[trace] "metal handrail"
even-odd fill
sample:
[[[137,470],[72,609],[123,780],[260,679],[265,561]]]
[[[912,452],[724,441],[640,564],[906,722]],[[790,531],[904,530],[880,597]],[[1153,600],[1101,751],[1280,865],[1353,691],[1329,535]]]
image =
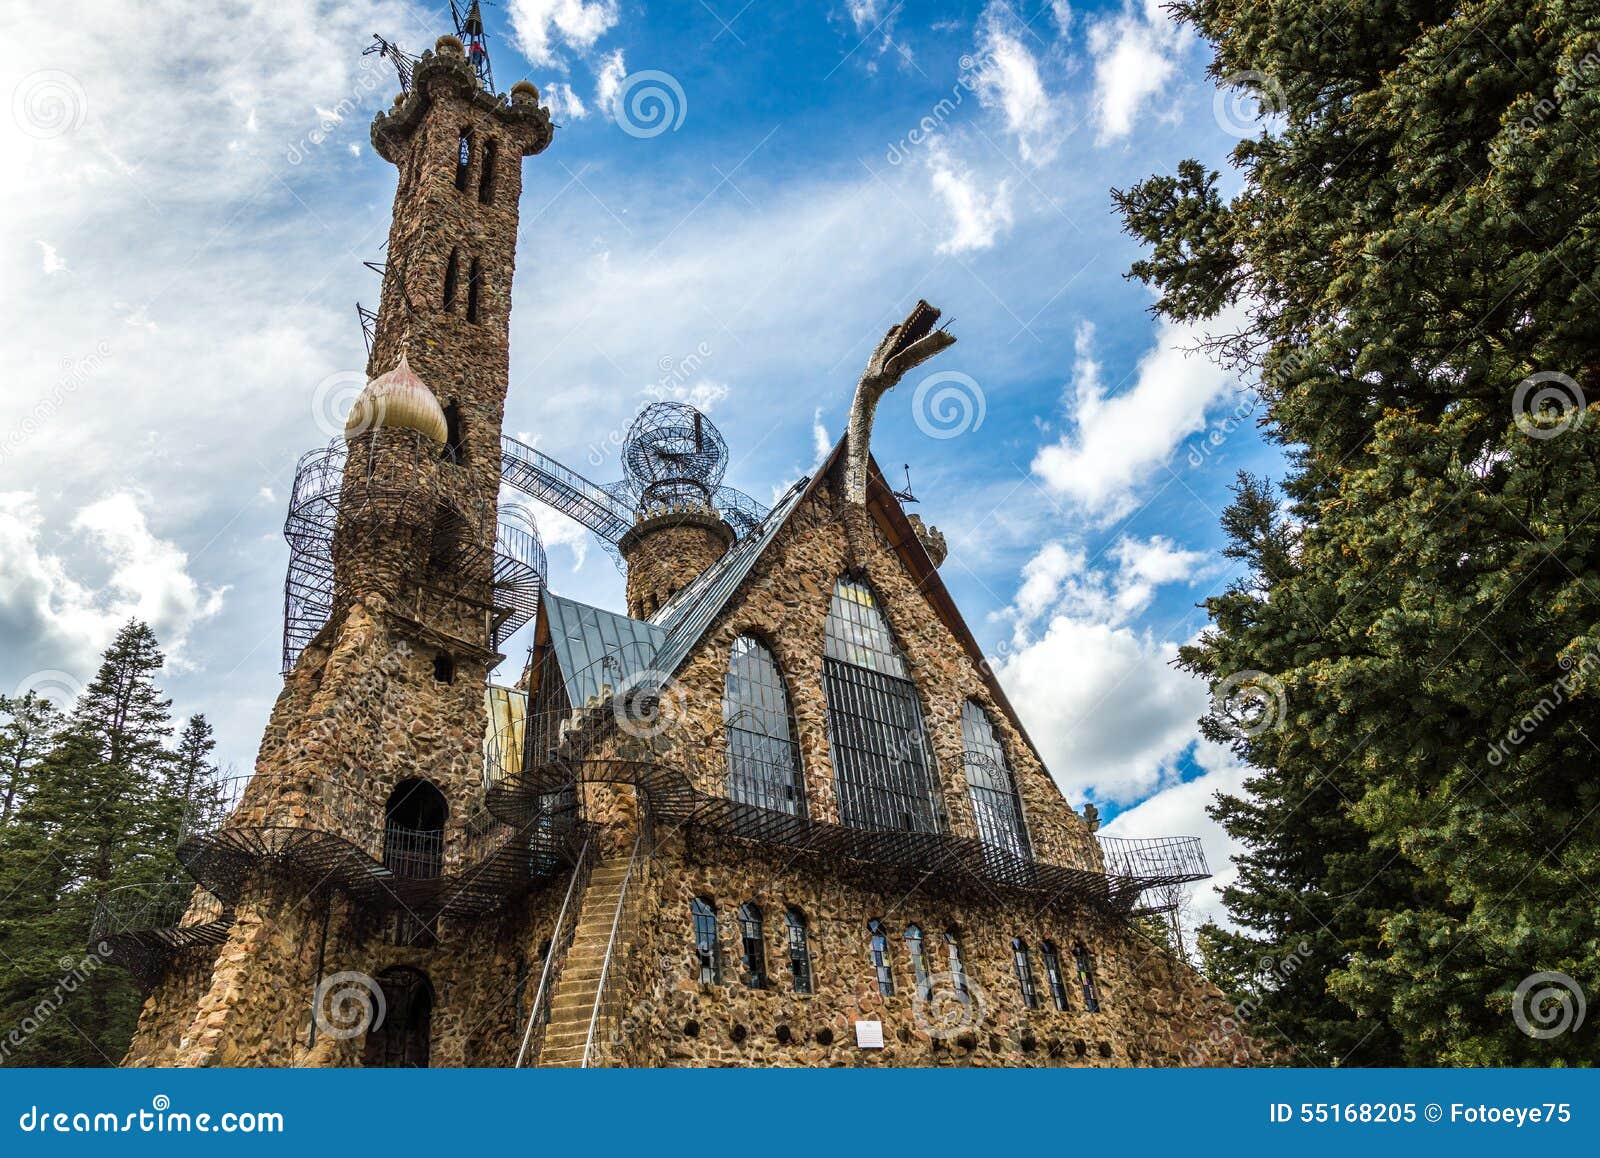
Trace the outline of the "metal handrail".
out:
[[[553,962],[559,954],[564,954],[567,947],[561,943],[570,906],[580,878],[584,878],[586,887],[589,874],[589,855],[595,838],[591,836],[585,839],[562,903],[542,970],[538,988],[514,1067],[521,1068],[531,1042],[534,1029],[550,987]]]
[[[595,1044],[595,1032],[606,992],[606,988],[617,937],[630,883],[644,839],[646,826],[641,823],[621,886],[606,952],[597,986],[595,999],[588,1028],[583,1057],[579,1068],[588,1068]]]

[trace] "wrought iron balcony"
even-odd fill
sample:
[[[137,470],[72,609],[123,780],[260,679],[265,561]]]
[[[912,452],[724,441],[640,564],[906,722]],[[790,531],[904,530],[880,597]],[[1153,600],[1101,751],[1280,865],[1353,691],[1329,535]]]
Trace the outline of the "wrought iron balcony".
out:
[[[110,890],[96,897],[89,939],[90,949],[102,952],[108,960],[128,970],[142,987],[150,987],[161,977],[171,956],[188,947],[222,944],[234,921],[233,912],[215,896],[185,880],[146,884],[134,884]]]
[[[383,815],[383,806],[356,782],[303,778],[240,777],[228,783],[229,795],[236,803],[225,820],[185,831],[177,855],[191,876],[224,901],[236,901],[253,873],[297,874],[309,884],[335,886],[372,910],[399,909],[427,918],[442,914],[464,918],[497,909],[507,898],[557,873],[574,855],[577,824],[575,814],[539,811],[524,825],[508,825],[486,815],[443,830],[396,824]]]

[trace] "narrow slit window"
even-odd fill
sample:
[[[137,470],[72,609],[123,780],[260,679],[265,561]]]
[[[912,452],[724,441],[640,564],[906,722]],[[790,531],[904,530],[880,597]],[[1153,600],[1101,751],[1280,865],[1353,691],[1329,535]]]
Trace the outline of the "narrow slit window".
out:
[[[436,654],[433,664],[433,671],[434,679],[438,682],[449,684],[454,682],[455,674],[455,661],[448,651],[441,651]]]
[[[1065,1011],[1070,1007],[1061,965],[1060,955],[1057,947],[1051,940],[1046,940],[1041,943],[1041,956],[1052,1001],[1057,1010]]]
[[[740,926],[745,985],[752,989],[763,989],[767,987],[763,922],[760,908],[752,902],[747,902],[739,907],[738,917]]]
[[[1101,1007],[1091,957],[1085,945],[1080,941],[1075,946],[1073,951],[1075,967],[1083,996],[1085,1011],[1092,1013],[1100,1013]]]
[[[785,910],[785,918],[788,946],[789,966],[792,991],[797,994],[811,994],[813,990],[813,973],[809,948],[807,924],[804,915],[797,909],[791,907]]]
[[[446,423],[446,441],[443,456],[447,461],[458,464],[465,460],[463,424],[459,404],[453,399],[444,408]]]
[[[868,921],[870,940],[870,958],[874,970],[876,983],[880,993],[885,996],[892,996],[895,992],[892,967],[889,957],[888,938],[881,920],[875,918]]]
[[[445,312],[452,313],[456,310],[459,275],[459,250],[453,247],[448,258],[443,284],[442,303]]]
[[[455,179],[455,185],[458,190],[465,191],[468,185],[471,161],[472,135],[470,130],[462,129],[459,135]]]
[[[470,265],[468,284],[467,306],[466,317],[469,322],[476,323],[480,321],[480,301],[483,277],[479,258],[473,258]]]
[[[705,899],[696,897],[691,902],[696,954],[699,967],[699,980],[706,984],[717,984],[720,978],[718,936],[718,922],[711,904]]]
[[[904,933],[911,962],[917,994],[924,1000],[930,999],[932,990],[931,976],[924,945],[923,932],[917,924],[910,924]]]
[[[1039,1003],[1036,983],[1030,959],[1028,946],[1025,940],[1019,937],[1012,940],[1012,947],[1016,974],[1018,979],[1020,992],[1025,1006],[1030,1009],[1038,1008]]]
[[[481,169],[478,194],[480,203],[492,204],[494,195],[495,173],[497,154],[497,142],[491,138],[485,144],[481,159]]]

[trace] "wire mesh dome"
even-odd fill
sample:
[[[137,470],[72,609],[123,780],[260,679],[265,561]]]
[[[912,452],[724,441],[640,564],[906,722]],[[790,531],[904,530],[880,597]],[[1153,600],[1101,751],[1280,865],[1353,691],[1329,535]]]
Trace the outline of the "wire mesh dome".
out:
[[[726,441],[718,430],[699,410],[685,403],[656,402],[641,410],[628,430],[623,449],[625,472],[642,506],[693,504],[709,505],[724,476],[728,457]]]

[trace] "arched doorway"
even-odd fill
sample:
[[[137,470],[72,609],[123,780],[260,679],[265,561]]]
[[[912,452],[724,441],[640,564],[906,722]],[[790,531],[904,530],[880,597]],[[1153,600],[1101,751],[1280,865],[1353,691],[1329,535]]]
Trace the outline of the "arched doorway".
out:
[[[448,816],[448,806],[441,792],[429,781],[410,778],[399,783],[390,796],[385,811],[384,864],[396,877],[410,879],[435,879],[442,873],[445,822]]]
[[[363,1065],[369,1068],[427,1068],[429,1064],[433,989],[426,975],[412,968],[398,967],[383,971],[377,978],[384,996],[385,1012],[382,1022],[368,1031],[363,1051]]]

